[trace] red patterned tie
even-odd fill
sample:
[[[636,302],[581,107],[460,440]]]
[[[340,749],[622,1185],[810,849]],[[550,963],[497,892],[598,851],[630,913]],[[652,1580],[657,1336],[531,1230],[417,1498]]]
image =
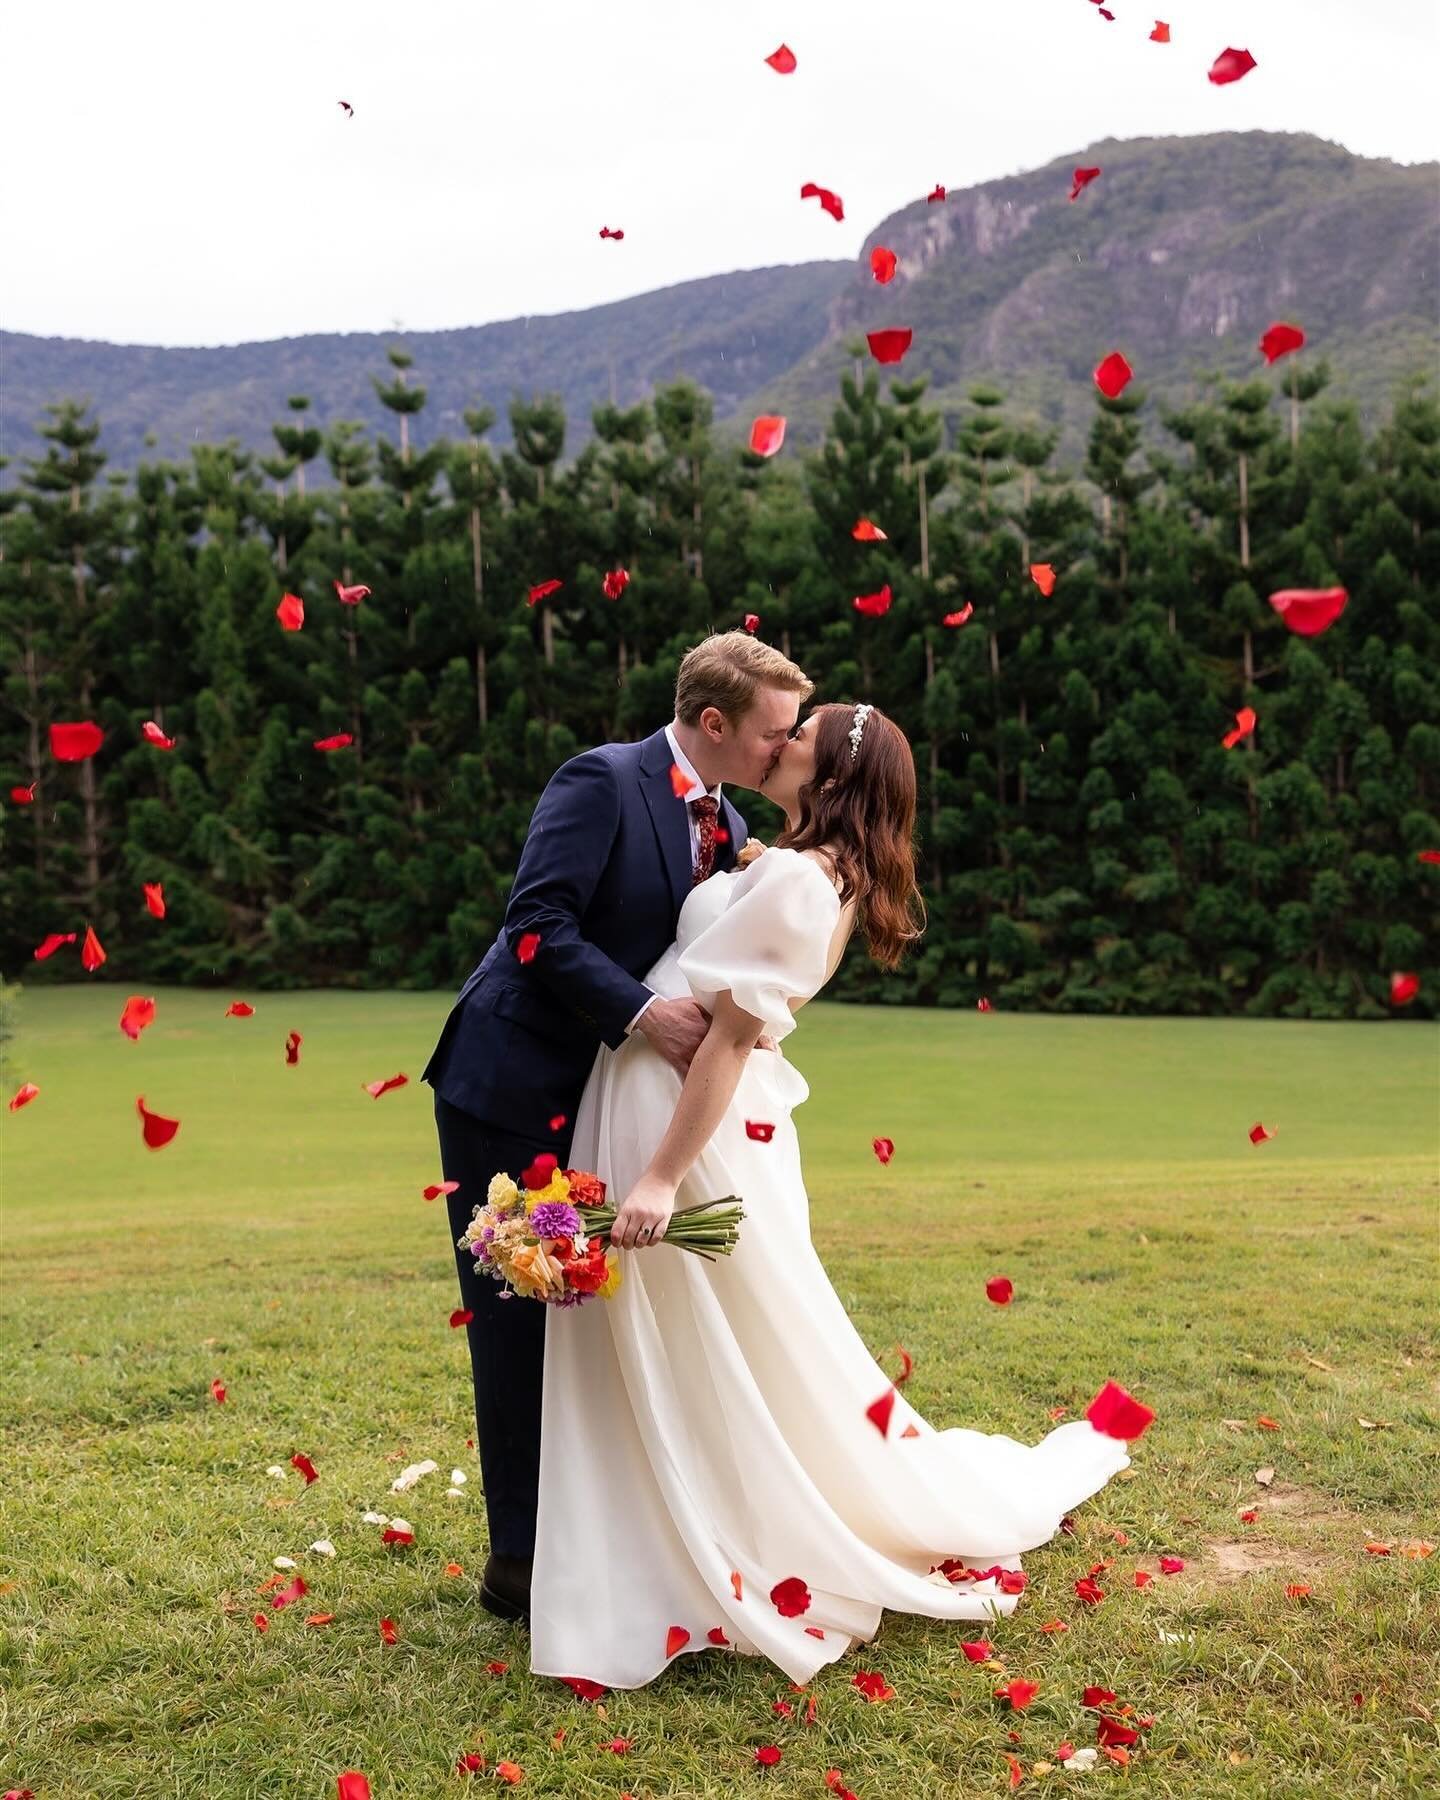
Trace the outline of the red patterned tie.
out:
[[[703,795],[688,803],[698,829],[698,848],[691,885],[697,885],[707,879],[713,873],[717,838],[715,833],[720,802],[714,797]]]

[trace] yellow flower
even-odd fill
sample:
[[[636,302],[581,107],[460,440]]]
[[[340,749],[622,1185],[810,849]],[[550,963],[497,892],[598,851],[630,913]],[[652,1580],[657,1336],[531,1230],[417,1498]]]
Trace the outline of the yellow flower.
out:
[[[563,1173],[557,1169],[545,1187],[534,1190],[527,1190],[524,1197],[526,1212],[531,1212],[541,1203],[562,1202],[569,1200],[570,1185]]]
[[[510,1260],[510,1272],[517,1288],[524,1295],[557,1296],[563,1292],[564,1283],[561,1265],[539,1244],[521,1246],[515,1250]]]
[[[487,1194],[487,1203],[499,1212],[509,1212],[519,1200],[519,1190],[509,1175],[502,1172],[495,1175],[490,1182]]]
[[[608,1299],[617,1291],[622,1282],[623,1274],[618,1252],[609,1251],[606,1258],[608,1273],[605,1281],[597,1291],[600,1297]]]

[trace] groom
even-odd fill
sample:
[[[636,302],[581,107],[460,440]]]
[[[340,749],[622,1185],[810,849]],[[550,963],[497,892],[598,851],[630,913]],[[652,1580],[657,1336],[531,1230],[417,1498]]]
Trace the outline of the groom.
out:
[[[617,1047],[634,1031],[683,1074],[706,1032],[709,1017],[694,1000],[657,997],[639,979],[673,941],[680,907],[691,886],[732,864],[745,839],[745,822],[720,791],[723,781],[758,789],[777,758],[813,685],[793,662],[741,630],[705,638],[680,663],[673,722],[638,744],[607,744],[570,759],[551,776],[532,817],[498,937],[462,988],[421,1078],[432,1084],[444,1179],[460,1183],[448,1199],[451,1240],[461,1237],[495,1172],[518,1173],[543,1152],[567,1165],[575,1114],[599,1044]],[[477,1438],[492,1546],[480,1589],[482,1604],[500,1617],[527,1620],[538,1489],[545,1305],[508,1298],[468,1251],[456,1248],[462,1306],[473,1314],[468,1330],[476,1404]]]

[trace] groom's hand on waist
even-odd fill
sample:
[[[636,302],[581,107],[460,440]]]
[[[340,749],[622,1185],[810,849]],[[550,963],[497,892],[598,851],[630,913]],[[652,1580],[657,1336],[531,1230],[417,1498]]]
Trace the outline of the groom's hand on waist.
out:
[[[645,1008],[634,1029],[645,1036],[655,1050],[683,1076],[687,1074],[692,1059],[709,1030],[710,1014],[691,998],[657,999]]]

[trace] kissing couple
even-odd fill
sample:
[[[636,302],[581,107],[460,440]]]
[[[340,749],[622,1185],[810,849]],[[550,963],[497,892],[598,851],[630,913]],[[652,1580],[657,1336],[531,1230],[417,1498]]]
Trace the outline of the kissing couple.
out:
[[[456,1251],[473,1370],[478,1443],[491,1543],[481,1603],[530,1627],[532,1673],[637,1689],[684,1653],[764,1655],[799,1685],[877,1634],[884,1608],[946,1620],[992,1619],[1013,1612],[1024,1584],[1018,1555],[1051,1539],[1065,1515],[1130,1463],[1123,1439],[1084,1418],[1060,1424],[1035,1446],[965,1428],[936,1429],[905,1400],[856,1332],[814,1249],[793,1113],[810,1089],[782,1049],[800,1008],[827,985],[856,929],[876,963],[893,969],[924,924],[914,873],[915,768],[905,734],[873,705],[821,704],[798,720],[814,685],[792,661],[740,630],[707,637],[679,665],[673,721],[641,742],[600,745],[559,767],[536,805],[497,939],[462,988],[422,1077],[432,1085],[453,1240],[460,1239],[497,1172],[513,1177],[546,1153],[607,1183],[621,1281],[609,1297],[565,1308],[508,1295],[467,1247]],[[734,1195],[745,1215],[733,1253],[710,1260],[664,1245],[674,1209]],[[771,848],[751,845],[726,785],[759,791],[785,811],[785,828]]]

